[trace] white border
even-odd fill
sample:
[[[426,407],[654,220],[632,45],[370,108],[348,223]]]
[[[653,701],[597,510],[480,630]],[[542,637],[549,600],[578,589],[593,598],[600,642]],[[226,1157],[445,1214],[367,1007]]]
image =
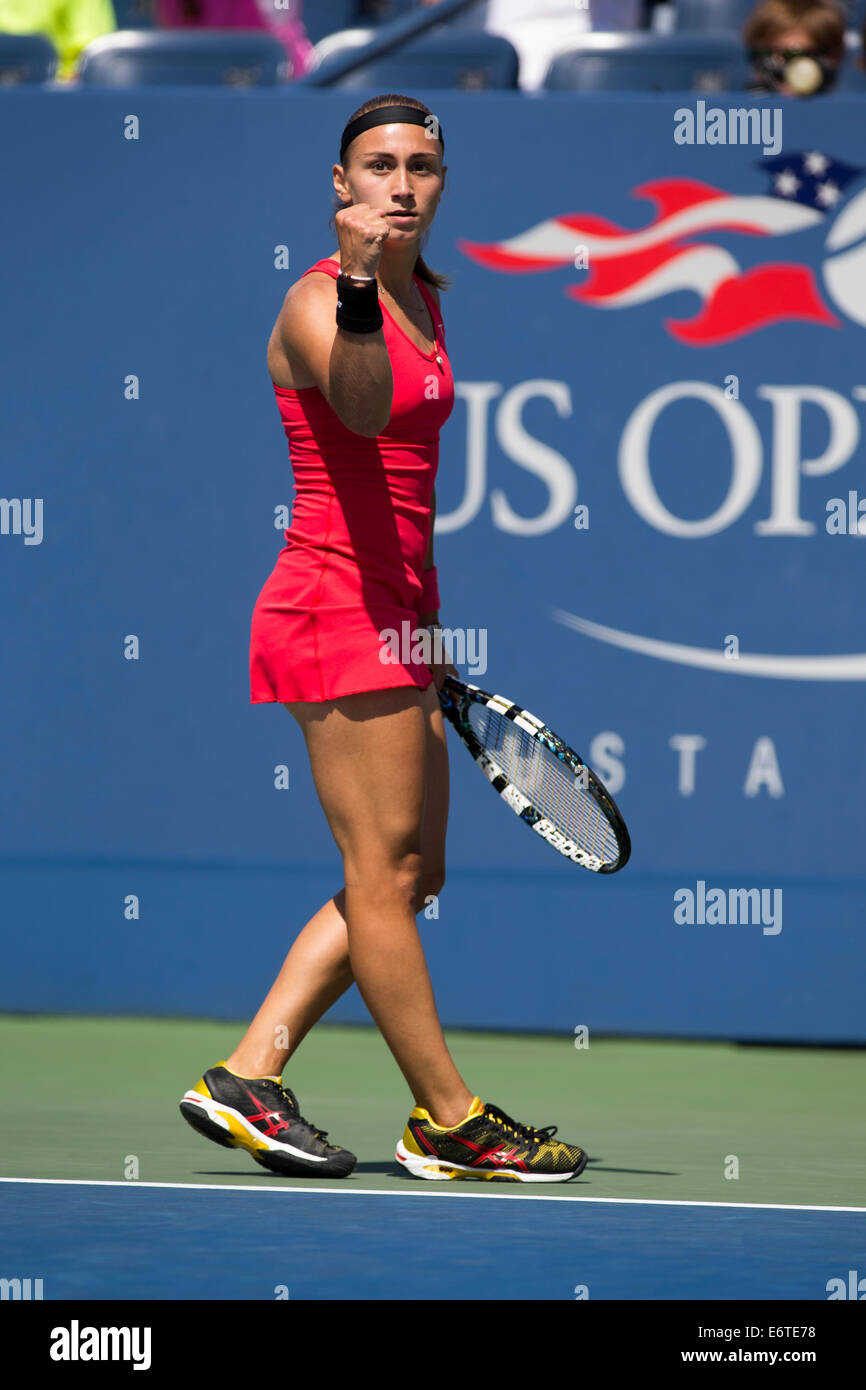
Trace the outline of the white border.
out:
[[[200,1191],[280,1192],[284,1194],[337,1195],[350,1195],[382,1197],[441,1197],[541,1200],[587,1203],[697,1207],[749,1210],[768,1210],[866,1213],[866,1207],[731,1202],[671,1199],[645,1199],[610,1197],[595,1197],[532,1192],[444,1191],[437,1187],[399,1191],[388,1189],[368,1189],[340,1186],[346,1179],[335,1179],[326,1187],[276,1185],[179,1183],[132,1180],[61,1179],[0,1177],[0,1183],[103,1186]]]

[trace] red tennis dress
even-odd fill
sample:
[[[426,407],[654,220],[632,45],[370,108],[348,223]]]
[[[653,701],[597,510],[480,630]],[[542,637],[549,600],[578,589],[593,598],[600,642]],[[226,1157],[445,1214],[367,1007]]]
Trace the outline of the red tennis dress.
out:
[[[250,653],[251,702],[321,701],[359,692],[403,686],[425,689],[433,679],[428,665],[412,659],[410,634],[419,624],[423,567],[431,525],[431,499],[438,465],[439,431],[454,407],[454,382],[445,347],[441,313],[423,280],[414,276],[435,325],[434,350],[424,354],[405,334],[382,303],[384,335],[395,385],[389,424],[374,440],[353,432],[344,425],[317,386],[294,390],[273,385],[288,442],[295,489],[287,541],[258,597],[252,615]],[[339,266],[326,257],[304,272],[323,271],[337,279]],[[398,634],[400,641],[379,635],[387,631]],[[382,654],[401,658],[383,662]]]

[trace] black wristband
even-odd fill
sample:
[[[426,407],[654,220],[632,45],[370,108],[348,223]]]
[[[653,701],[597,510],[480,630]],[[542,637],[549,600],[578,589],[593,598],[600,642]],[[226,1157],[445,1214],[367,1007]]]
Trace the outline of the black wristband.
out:
[[[369,333],[378,331],[383,325],[383,317],[378,296],[378,285],[374,278],[368,286],[359,286],[346,276],[338,275],[337,280],[338,297],[336,315],[337,325],[348,331],[356,333]]]

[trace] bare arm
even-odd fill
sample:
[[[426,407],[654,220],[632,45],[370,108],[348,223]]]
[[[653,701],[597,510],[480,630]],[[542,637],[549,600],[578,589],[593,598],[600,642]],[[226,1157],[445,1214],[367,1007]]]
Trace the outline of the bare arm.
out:
[[[373,439],[388,425],[393,398],[393,376],[382,327],[373,333],[354,333],[339,327],[336,322],[337,289],[335,280],[324,274],[315,273],[304,277],[288,290],[279,319],[280,339],[288,360],[301,362],[347,429]]]

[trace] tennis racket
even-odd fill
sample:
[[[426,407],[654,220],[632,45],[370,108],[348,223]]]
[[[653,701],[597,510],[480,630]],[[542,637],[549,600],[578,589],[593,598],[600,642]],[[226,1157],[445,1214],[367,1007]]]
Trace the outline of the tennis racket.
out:
[[[569,860],[596,873],[614,873],[624,867],[630,857],[630,838],[622,816],[606,788],[574,750],[531,713],[498,694],[490,694],[449,674],[438,693],[444,714],[499,795],[524,822]]]

